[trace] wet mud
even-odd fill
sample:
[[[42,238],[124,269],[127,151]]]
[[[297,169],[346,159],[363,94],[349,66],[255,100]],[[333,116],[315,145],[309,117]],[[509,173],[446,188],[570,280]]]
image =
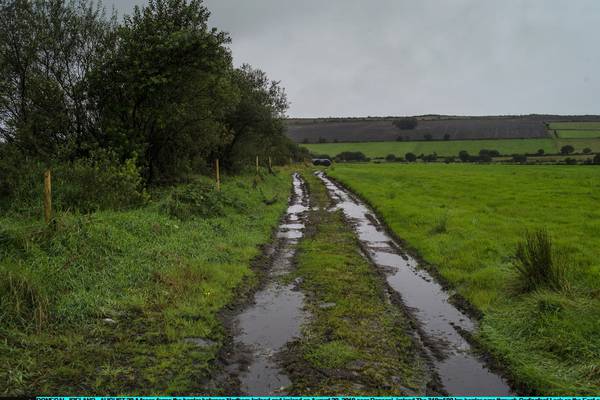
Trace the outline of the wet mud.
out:
[[[369,258],[385,275],[388,284],[400,297],[402,302],[418,325],[418,333],[429,355],[444,391],[451,395],[485,395],[494,396],[513,395],[511,388],[502,377],[489,369],[484,360],[474,353],[470,344],[461,333],[471,334],[477,329],[477,323],[449,302],[450,294],[426,271],[419,268],[417,260],[405,253],[384,228],[370,208],[347,190],[335,183],[322,173],[316,174],[325,185],[335,205],[334,209],[341,209],[352,225]]]
[[[278,356],[288,343],[293,341],[300,336],[301,327],[307,317],[304,307],[304,296],[298,289],[298,282],[286,280],[286,276],[293,270],[296,247],[303,234],[308,198],[304,183],[298,174],[293,174],[293,191],[285,217],[276,234],[277,240],[269,255],[270,261],[264,285],[255,293],[252,301],[232,320],[233,339],[230,365],[226,368],[231,376],[238,376],[240,393],[252,396],[285,395],[287,387],[292,383],[278,361]]]

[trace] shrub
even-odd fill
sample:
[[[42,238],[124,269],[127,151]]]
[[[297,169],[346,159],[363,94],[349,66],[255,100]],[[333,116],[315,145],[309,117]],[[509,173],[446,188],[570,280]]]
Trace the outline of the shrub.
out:
[[[230,206],[239,209],[243,208],[243,204],[234,202],[231,198],[221,191],[217,191],[212,183],[201,181],[189,184],[181,185],[173,189],[163,207],[168,214],[181,220],[187,220],[196,217],[203,217],[201,218],[220,216],[224,215],[227,207]]]
[[[570,154],[574,152],[574,147],[570,145],[564,145],[560,150],[561,154]]]
[[[396,157],[394,154],[389,154],[385,157],[386,161],[391,162],[396,161],[397,158]]]
[[[416,155],[413,153],[409,152],[405,154],[405,157],[406,161],[411,162],[415,162],[417,159]]]
[[[592,151],[592,149],[588,147],[585,148],[581,151],[585,154],[590,154]]]
[[[410,130],[416,128],[418,124],[418,122],[417,118],[413,117],[406,117],[395,120],[393,123],[393,125],[402,130]]]
[[[434,153],[427,155],[423,156],[422,158],[424,162],[435,162],[437,159],[437,155],[434,151]]]
[[[577,160],[573,158],[569,157],[568,157],[566,158],[565,159],[565,163],[568,165],[575,165],[577,164]]]
[[[541,156],[545,154],[545,151],[542,149],[538,149],[536,153],[539,156]]]
[[[596,164],[600,164],[600,153],[599,153],[595,155],[593,159],[593,163]]]
[[[470,157],[469,153],[465,150],[461,150],[458,155],[459,159],[463,162],[467,162],[470,161]]]
[[[425,134],[424,137],[425,140],[430,141],[434,138],[433,137],[431,134]]]
[[[361,152],[356,152],[344,151],[346,152],[339,153],[335,158],[340,161],[368,161],[367,157]]]
[[[77,160],[73,162],[57,164],[51,168],[52,174],[52,184],[53,208],[57,210],[76,210],[82,212],[89,212],[101,209],[121,209],[142,205],[148,198],[143,186],[143,181],[139,170],[136,166],[135,160],[131,159],[121,164],[112,156],[105,153],[99,153],[91,158]],[[21,159],[16,165],[4,159],[0,166],[0,197],[4,200],[0,207],[21,214],[40,214],[43,189],[43,173],[46,167],[43,163],[29,162]]]
[[[94,159],[81,159],[72,163],[59,165],[54,169],[53,194],[55,194],[57,204],[62,210],[71,209],[83,212],[89,212],[104,209],[123,209],[143,205],[149,198],[143,187],[143,181],[139,170],[135,164],[135,160],[131,159],[122,164],[114,161],[108,156]]]
[[[546,230],[541,229],[533,232],[526,232],[523,241],[517,244],[515,255],[515,261],[513,265],[519,274],[521,289],[525,291],[531,291],[540,288],[546,288],[554,290],[560,290],[565,289],[567,285],[565,264],[552,249],[552,240]]]
[[[527,161],[527,156],[526,156],[522,154],[514,154],[512,157],[513,162],[524,163],[528,162]]]

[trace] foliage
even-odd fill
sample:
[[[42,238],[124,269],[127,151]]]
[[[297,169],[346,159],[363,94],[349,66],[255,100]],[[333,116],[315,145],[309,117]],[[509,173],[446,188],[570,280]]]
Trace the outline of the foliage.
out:
[[[340,153],[335,156],[335,159],[339,161],[367,161],[367,158],[362,152],[358,151],[356,152],[344,152]]]
[[[212,216],[221,216],[225,214],[227,207],[233,207],[238,210],[244,209],[244,202],[232,198],[222,191],[217,191],[214,184],[199,179],[198,181],[190,184],[180,185],[172,190],[164,206],[170,216],[183,220],[187,220],[194,217],[199,217],[204,218]]]
[[[565,269],[564,262],[560,261],[558,255],[553,251],[551,238],[545,229],[541,229],[530,232],[526,232],[524,240],[518,243],[515,254],[515,261],[514,266],[518,273],[520,278],[520,285],[523,290],[530,291],[541,288],[548,288],[554,290],[562,290],[566,286]]]
[[[409,152],[410,153],[406,153],[405,156],[406,161],[411,162],[415,162],[417,160],[417,156],[413,153]]]
[[[238,171],[249,164],[257,155],[264,159],[270,156],[275,164],[288,163],[290,158],[301,159],[308,155],[284,135],[283,118],[288,105],[284,90],[278,83],[268,79],[265,73],[248,65],[233,68],[228,34],[208,26],[209,12],[200,0],[151,0],[143,7],[138,7],[118,25],[116,17],[107,18],[101,5],[89,0],[35,0],[31,1],[5,0],[0,5],[0,147],[10,146],[11,157],[27,164],[38,163],[50,166],[91,158],[100,153],[111,153],[114,161],[122,164],[134,159],[146,184],[186,181],[192,174],[208,172],[216,157],[221,159],[223,168]]]
[[[561,154],[569,154],[573,153],[575,149],[574,148],[572,145],[566,145],[562,147],[561,148],[560,150]]]
[[[522,163],[526,163],[527,161],[527,156],[522,154],[513,154],[512,159],[513,162]]]
[[[416,128],[418,124],[418,122],[417,118],[413,117],[404,117],[393,121],[393,125],[397,127],[398,129],[403,130],[411,130]]]
[[[393,154],[388,154],[385,159],[387,160],[385,161],[392,162],[397,160],[397,157]]]

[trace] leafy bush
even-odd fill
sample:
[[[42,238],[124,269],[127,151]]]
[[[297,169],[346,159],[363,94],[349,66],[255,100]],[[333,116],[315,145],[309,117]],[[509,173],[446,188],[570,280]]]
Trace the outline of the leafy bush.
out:
[[[577,164],[577,160],[573,158],[569,157],[568,157],[566,158],[565,159],[565,163],[568,165],[575,165]]]
[[[335,158],[340,161],[368,161],[367,157],[361,152],[356,152],[344,151],[346,152],[339,153]]]
[[[173,189],[168,198],[164,207],[168,214],[181,220],[187,220],[196,217],[200,217],[204,218],[224,215],[227,207],[232,207],[236,209],[241,209],[245,206],[239,201],[235,201],[225,193],[217,190],[213,184],[205,181],[198,181],[190,184],[181,185]]]
[[[458,155],[460,160],[463,162],[468,162],[470,159],[470,157],[469,153],[465,150],[461,150]]]
[[[554,290],[560,290],[565,289],[567,285],[565,264],[555,252],[553,252],[551,238],[545,229],[541,229],[533,232],[526,232],[524,240],[518,244],[516,249],[514,266],[519,274],[521,287],[525,291],[531,291],[540,288],[546,288]]]
[[[405,157],[406,161],[411,162],[415,162],[417,159],[416,155],[413,153],[409,152],[405,154]]]
[[[395,120],[392,124],[401,130],[410,130],[416,128],[418,124],[418,122],[417,118],[413,117],[406,117]]]
[[[62,209],[74,209],[84,213],[103,209],[123,209],[142,205],[147,201],[148,196],[143,187],[143,182],[139,170],[136,166],[135,160],[131,159],[122,164],[114,161],[108,156],[94,159],[83,159],[67,164],[60,165],[54,169],[53,193],[57,199],[56,203]]]
[[[76,210],[82,212],[87,212],[103,209],[121,209],[142,205],[148,197],[144,189],[140,172],[132,158],[121,164],[108,154],[102,153],[88,159],[81,159],[73,162],[56,164],[52,169],[52,186],[53,206],[55,210]],[[19,158],[12,160],[8,158],[0,162],[0,196],[3,200],[0,204],[0,208],[22,214],[39,214],[42,206],[43,186],[43,174],[46,167],[43,163],[24,160]]]
[[[574,147],[570,145],[566,145],[562,147],[561,148],[560,150],[561,154],[570,154],[574,152]]]
[[[585,148],[581,151],[585,154],[590,154],[592,151],[592,149],[588,147]]]
[[[511,161],[521,163],[526,163],[527,161],[527,156],[526,156],[522,154],[514,154]]]
[[[397,159],[395,155],[393,154],[388,154],[385,159],[387,160],[385,161],[392,162],[397,160]]]

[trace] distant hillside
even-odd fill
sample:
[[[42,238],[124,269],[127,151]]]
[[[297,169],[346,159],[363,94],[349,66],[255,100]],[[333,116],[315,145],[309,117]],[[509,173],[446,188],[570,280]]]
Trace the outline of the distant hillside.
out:
[[[508,116],[458,116],[425,115],[417,117],[419,124],[414,130],[399,130],[392,122],[400,117],[321,118],[291,119],[286,120],[288,136],[297,142],[318,143],[320,138],[328,142],[391,141],[396,140],[400,137],[404,140],[425,140],[425,135],[431,135],[432,140],[496,139],[519,138],[542,138],[548,136],[547,123],[560,121],[591,122],[600,121],[600,116],[595,115],[575,116],[546,115]]]

